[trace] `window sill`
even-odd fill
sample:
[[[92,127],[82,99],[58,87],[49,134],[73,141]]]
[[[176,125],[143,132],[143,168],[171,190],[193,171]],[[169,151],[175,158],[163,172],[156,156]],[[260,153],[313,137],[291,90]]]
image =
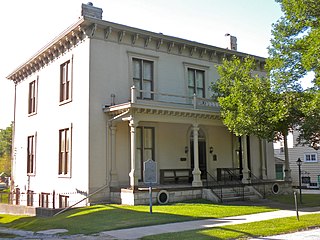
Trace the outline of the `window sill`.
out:
[[[72,102],[72,99],[67,99],[69,100],[66,100],[59,102],[59,106],[65,105],[66,104]]]

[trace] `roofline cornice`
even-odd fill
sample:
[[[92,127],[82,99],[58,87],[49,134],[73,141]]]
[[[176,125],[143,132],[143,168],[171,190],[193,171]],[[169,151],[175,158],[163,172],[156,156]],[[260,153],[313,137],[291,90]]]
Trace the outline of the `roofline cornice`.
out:
[[[111,32],[118,32],[119,36],[118,42],[121,43],[122,39],[125,35],[131,35],[132,43],[134,45],[137,39],[141,38],[145,39],[144,47],[146,48],[151,41],[156,41],[156,50],[159,50],[160,46],[166,44],[168,53],[174,47],[178,47],[180,55],[184,49],[189,49],[189,55],[194,57],[194,53],[198,52],[199,58],[202,58],[203,54],[207,54],[210,61],[214,56],[220,55],[223,58],[230,56],[236,55],[242,58],[249,56],[253,57],[258,61],[264,63],[266,58],[253,55],[232,50],[217,47],[197,42],[149,31],[98,19],[86,16],[82,16],[79,20],[69,27],[41,49],[27,61],[7,76],[7,79],[14,81],[14,83],[18,83],[30,75],[38,71],[53,61],[62,54],[76,46],[86,38],[90,38],[95,37],[95,33],[98,28],[102,29],[105,35],[104,37],[106,41]]]

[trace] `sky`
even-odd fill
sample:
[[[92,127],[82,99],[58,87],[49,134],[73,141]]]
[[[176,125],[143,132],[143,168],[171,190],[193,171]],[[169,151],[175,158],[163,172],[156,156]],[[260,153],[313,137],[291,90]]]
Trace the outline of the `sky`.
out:
[[[223,48],[227,48],[227,39],[224,34],[228,33],[237,37],[238,51],[264,57],[268,57],[267,48],[270,44],[272,24],[276,22],[282,15],[280,7],[274,0],[154,0],[90,0],[94,6],[103,8],[103,20],[109,21],[154,32],[199,42]],[[81,4],[88,1],[76,0],[8,0],[1,1],[0,14],[1,31],[0,38],[0,129],[7,128],[13,119],[14,84],[5,78],[19,66],[25,62],[44,46],[71,25],[78,20],[81,14]]]

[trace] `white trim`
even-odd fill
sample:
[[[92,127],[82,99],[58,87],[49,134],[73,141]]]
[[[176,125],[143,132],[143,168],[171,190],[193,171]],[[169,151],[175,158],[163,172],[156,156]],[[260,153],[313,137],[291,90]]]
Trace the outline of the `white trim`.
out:
[[[304,162],[309,163],[314,163],[318,162],[317,155],[317,153],[304,153]],[[314,159],[313,161],[311,156],[315,156],[315,161]],[[309,156],[310,160],[307,160],[307,156]]]

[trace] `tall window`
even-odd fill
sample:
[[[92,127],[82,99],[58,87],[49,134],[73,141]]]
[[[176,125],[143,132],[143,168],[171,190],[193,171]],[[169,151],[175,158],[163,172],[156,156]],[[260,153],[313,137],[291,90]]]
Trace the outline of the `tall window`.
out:
[[[28,106],[28,114],[32,114],[36,113],[37,95],[37,80],[35,80],[29,83],[29,89]]]
[[[143,180],[143,162],[148,160],[149,159],[155,160],[154,157],[155,156],[154,151],[155,147],[154,140],[154,128],[152,127],[137,127],[136,132],[137,140],[136,145],[137,143],[137,152],[136,150],[137,157],[138,169],[140,169],[140,179]]]
[[[27,141],[27,174],[35,174],[35,135],[31,135],[33,136],[28,136]]]
[[[72,69],[70,60],[69,60],[64,63],[60,65],[60,102],[63,102],[71,100],[71,87],[72,73]]]
[[[154,68],[153,63],[154,62],[145,60],[134,58],[133,59],[133,81],[136,88],[138,90],[142,91],[137,95],[139,99],[153,99],[153,94],[150,92],[153,91],[154,72],[153,74]]]
[[[188,68],[188,92],[189,96],[193,96],[195,93],[197,97],[204,98],[205,96],[205,88],[204,90],[205,82],[205,72],[202,70],[198,70],[190,68]]]
[[[317,154],[315,153],[305,153],[304,156],[304,161],[307,162],[317,162]]]
[[[69,175],[70,173],[70,168],[71,154],[70,150],[71,142],[71,130],[70,128],[66,128],[59,131],[59,169],[58,171],[59,175]]]

